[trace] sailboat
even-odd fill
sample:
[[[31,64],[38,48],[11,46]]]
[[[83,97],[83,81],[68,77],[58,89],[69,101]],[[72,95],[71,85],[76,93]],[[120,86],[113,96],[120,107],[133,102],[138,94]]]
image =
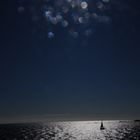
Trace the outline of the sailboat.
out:
[[[103,126],[103,122],[101,122],[100,130],[104,130],[106,128]]]

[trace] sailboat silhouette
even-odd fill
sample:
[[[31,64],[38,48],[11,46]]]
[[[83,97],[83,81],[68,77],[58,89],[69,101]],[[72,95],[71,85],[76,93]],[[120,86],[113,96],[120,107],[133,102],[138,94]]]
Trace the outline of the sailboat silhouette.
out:
[[[101,123],[100,130],[104,130],[106,128],[103,126],[103,122],[101,120]]]

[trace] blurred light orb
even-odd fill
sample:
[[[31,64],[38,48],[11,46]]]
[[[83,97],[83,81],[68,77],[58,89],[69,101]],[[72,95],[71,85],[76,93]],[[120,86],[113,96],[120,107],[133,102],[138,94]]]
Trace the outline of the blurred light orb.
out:
[[[23,6],[19,6],[21,7],[18,7],[17,11],[20,13],[24,12],[25,8]]]
[[[59,14],[58,15],[57,13],[56,18],[58,22],[62,21],[63,17]]]
[[[84,1],[82,2],[81,3],[81,8],[83,9],[87,9],[88,5],[88,3]]]
[[[79,23],[84,23],[84,21],[83,17],[79,17]]]
[[[63,28],[64,27],[67,27],[69,23],[67,22],[69,21],[64,20],[62,23]]]
[[[56,22],[58,22],[56,17],[51,17],[53,18],[49,18],[51,19],[51,23],[55,25],[58,23]]]
[[[50,31],[49,33],[48,31],[48,38],[50,39],[54,38],[54,33]]]
[[[70,31],[70,35],[71,34],[73,38],[78,38],[79,34],[78,32],[74,31]]]
[[[73,0],[68,0],[66,1],[71,2]]]
[[[46,11],[45,14],[46,17],[49,18],[51,17],[52,13],[51,11]]]
[[[104,2],[106,3],[111,1],[109,0],[102,0]]]
[[[85,32],[86,37],[87,36],[90,36],[92,34],[92,30],[91,29],[87,29]]]
[[[91,35],[94,27],[99,23],[103,23],[102,24],[106,23],[110,23],[111,19],[107,14],[108,9],[109,10],[111,4],[111,0],[31,0],[32,4],[30,8],[30,12],[32,13],[32,21],[34,22],[38,22],[39,24],[39,29],[48,29],[46,30],[45,31],[45,36],[50,39],[57,37],[55,33],[57,32],[57,28],[61,27],[60,28],[68,33],[74,38],[78,38],[82,36],[87,37]],[[21,6],[21,3],[17,9],[17,10],[20,14],[26,10],[26,7],[24,7],[24,2]],[[24,0],[19,0],[22,1],[26,1]]]

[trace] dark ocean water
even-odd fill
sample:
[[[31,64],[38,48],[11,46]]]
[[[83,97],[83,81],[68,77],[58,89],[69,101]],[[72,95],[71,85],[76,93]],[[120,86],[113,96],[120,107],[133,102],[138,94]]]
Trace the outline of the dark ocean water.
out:
[[[42,123],[22,124],[12,124],[0,125],[0,140],[140,140],[140,122],[128,121],[104,121],[104,124],[105,130],[100,130],[100,121],[76,121],[74,122],[58,122]]]

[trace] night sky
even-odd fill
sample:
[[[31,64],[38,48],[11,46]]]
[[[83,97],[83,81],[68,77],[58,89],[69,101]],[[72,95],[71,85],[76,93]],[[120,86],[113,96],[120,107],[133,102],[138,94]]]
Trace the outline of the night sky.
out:
[[[120,117],[136,119],[140,117],[140,19],[140,4],[139,0],[112,0],[108,1],[96,0],[85,0],[89,5],[89,9],[93,9],[96,14],[101,16],[102,18],[91,20],[80,25],[72,21],[71,16],[73,13],[80,12],[69,8],[69,12],[65,15],[69,24],[66,28],[55,24],[53,25],[44,19],[41,9],[44,4],[41,0],[1,0],[0,5],[0,22],[0,76],[0,116],[12,116],[38,114],[42,115],[47,114],[68,114],[73,115],[77,114],[84,115],[90,115],[115,116],[114,118]],[[51,5],[53,9],[58,8],[53,5],[53,3],[45,2]],[[97,9],[96,5],[97,5],[100,10]]]

